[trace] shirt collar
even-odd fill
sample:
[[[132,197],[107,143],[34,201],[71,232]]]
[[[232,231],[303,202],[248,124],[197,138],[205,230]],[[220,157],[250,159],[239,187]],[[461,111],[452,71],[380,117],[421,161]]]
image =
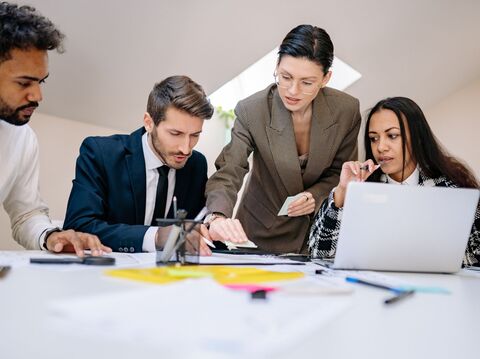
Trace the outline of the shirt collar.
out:
[[[387,181],[389,183],[395,184],[414,185],[418,185],[419,183],[419,179],[420,175],[418,166],[417,166],[412,174],[406,179],[401,183],[393,179],[388,175],[386,175]]]
[[[160,159],[159,159],[151,148],[149,143],[148,142],[148,132],[145,132],[142,136],[142,147],[145,161],[146,169],[149,170],[157,169],[157,168],[162,166],[166,164]]]

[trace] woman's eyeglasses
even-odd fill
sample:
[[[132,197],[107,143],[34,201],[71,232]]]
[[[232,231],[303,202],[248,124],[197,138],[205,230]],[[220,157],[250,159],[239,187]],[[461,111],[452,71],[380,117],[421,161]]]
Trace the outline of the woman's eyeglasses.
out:
[[[289,89],[295,84],[295,80],[291,76],[284,74],[278,74],[275,72],[273,73],[276,85],[282,88]],[[305,95],[311,95],[315,93],[319,86],[319,84],[314,82],[303,80],[299,80],[298,87],[301,93]]]

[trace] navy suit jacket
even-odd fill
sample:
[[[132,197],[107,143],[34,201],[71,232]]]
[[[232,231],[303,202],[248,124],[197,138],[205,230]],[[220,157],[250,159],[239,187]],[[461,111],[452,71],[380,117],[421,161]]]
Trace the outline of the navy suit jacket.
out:
[[[115,135],[107,137],[88,137],[82,143],[76,165],[76,173],[68,203],[64,225],[64,229],[72,229],[97,235],[103,243],[116,251],[141,252],[144,234],[150,226],[144,226],[146,199],[146,171],[141,139],[146,129],[141,128],[129,135]],[[205,204],[205,186],[207,179],[207,161],[201,153],[193,151],[184,168],[176,171],[176,181],[174,193],[177,198],[178,209],[185,209],[188,213],[187,218],[194,218]],[[172,207],[167,217],[172,218]]]

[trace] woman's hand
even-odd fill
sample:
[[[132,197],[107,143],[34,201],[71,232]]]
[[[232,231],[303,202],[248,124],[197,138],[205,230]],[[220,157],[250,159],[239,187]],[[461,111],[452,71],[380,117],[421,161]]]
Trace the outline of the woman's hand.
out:
[[[233,243],[244,243],[248,241],[248,239],[241,224],[239,220],[237,219],[218,217],[211,222],[209,229],[209,233],[212,240],[217,241],[223,241],[221,242],[229,241]]]
[[[342,166],[340,177],[340,181],[335,190],[334,195],[335,206],[339,208],[343,207],[345,197],[348,184],[353,181],[362,182],[366,180],[372,173],[380,167],[380,165],[377,165],[370,159],[362,163],[358,161],[353,161],[345,162]]]
[[[300,198],[289,204],[288,211],[288,217],[295,217],[299,216],[308,215],[314,212],[315,208],[315,200],[313,196],[310,192],[302,192]]]

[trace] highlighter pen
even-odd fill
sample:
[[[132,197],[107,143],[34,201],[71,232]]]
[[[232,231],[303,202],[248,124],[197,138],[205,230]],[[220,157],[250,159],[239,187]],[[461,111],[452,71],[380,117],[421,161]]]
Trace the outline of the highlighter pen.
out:
[[[386,304],[392,304],[397,302],[414,294],[414,290],[407,290],[409,291],[404,291],[390,298],[385,299],[384,302]]]

